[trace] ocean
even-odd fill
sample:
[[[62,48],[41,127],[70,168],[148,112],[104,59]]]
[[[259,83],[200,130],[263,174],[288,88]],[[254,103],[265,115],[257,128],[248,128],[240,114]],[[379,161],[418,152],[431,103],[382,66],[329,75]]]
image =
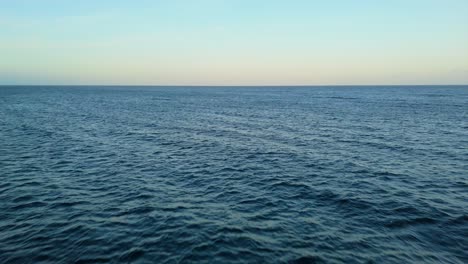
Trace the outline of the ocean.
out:
[[[204,87],[2,86],[0,90],[0,263],[468,263],[468,86],[226,87]]]

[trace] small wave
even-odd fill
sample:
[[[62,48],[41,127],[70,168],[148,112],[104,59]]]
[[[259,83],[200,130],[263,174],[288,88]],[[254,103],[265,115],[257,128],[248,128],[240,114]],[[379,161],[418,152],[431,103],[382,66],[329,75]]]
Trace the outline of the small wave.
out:
[[[49,208],[51,209],[68,208],[79,205],[87,205],[91,204],[90,202],[86,201],[65,201],[63,202],[57,202],[50,205]]]
[[[417,218],[407,219],[403,219],[393,220],[385,224],[386,227],[393,228],[402,228],[410,226],[421,225],[435,224],[439,222],[435,219],[427,217],[419,217]]]
[[[131,249],[125,252],[119,257],[119,261],[128,263],[136,261],[142,257],[144,256],[145,252],[143,249],[135,248],[137,249]]]
[[[37,201],[32,202],[23,204],[21,204],[17,205],[11,208],[14,210],[18,210],[34,208],[34,209],[47,206],[48,204],[43,202]]]
[[[12,200],[15,203],[20,203],[28,201],[35,199],[35,197],[31,195],[23,195],[25,196],[20,196]]]
[[[85,264],[102,263],[111,263],[113,259],[112,258],[96,257],[95,258],[91,257],[83,257],[75,261],[75,264]]]
[[[447,226],[458,225],[468,225],[468,215],[465,214],[458,217],[452,218],[448,220],[443,224]]]
[[[303,256],[296,259],[288,261],[289,264],[313,264],[326,263],[323,258],[322,258],[318,256]]]

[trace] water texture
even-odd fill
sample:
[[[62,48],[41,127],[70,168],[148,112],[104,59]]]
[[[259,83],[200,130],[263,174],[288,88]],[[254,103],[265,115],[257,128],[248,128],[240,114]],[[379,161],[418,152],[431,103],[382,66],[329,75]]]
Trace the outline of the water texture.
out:
[[[468,86],[440,87],[102,87],[0,87],[0,263],[356,263],[468,263]]]

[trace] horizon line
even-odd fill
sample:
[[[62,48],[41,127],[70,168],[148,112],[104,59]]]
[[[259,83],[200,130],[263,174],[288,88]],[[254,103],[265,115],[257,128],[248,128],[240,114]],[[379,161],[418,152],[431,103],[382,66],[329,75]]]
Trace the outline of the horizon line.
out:
[[[467,84],[327,84],[319,85],[321,84],[287,85],[281,85],[276,84],[268,85],[204,85],[200,84],[192,85],[170,84],[166,85],[162,84],[144,84],[140,85],[136,84],[0,84],[0,87],[25,87],[29,86],[38,87],[390,87],[407,86],[411,86],[415,87],[422,86],[468,86],[468,82]]]

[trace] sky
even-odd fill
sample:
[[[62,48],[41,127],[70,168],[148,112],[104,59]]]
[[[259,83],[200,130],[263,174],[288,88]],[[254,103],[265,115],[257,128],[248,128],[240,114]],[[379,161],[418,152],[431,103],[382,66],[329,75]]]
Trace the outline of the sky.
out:
[[[98,0],[0,0],[0,85],[40,84],[107,85],[329,85],[468,84],[468,0],[316,0]]]

